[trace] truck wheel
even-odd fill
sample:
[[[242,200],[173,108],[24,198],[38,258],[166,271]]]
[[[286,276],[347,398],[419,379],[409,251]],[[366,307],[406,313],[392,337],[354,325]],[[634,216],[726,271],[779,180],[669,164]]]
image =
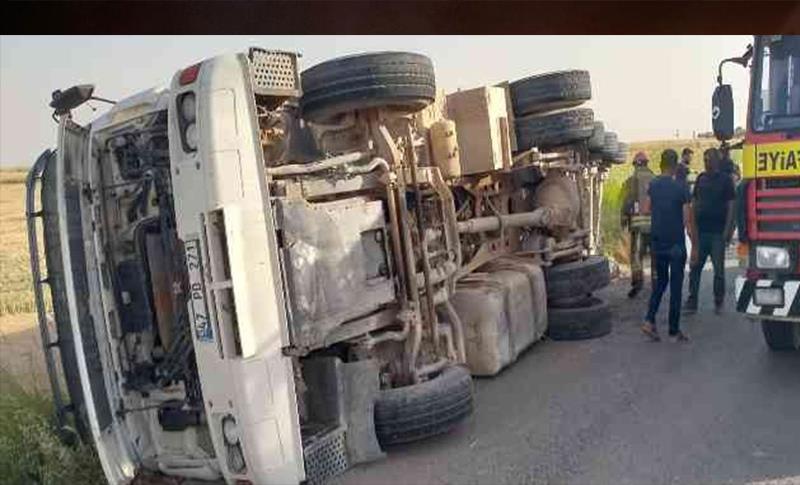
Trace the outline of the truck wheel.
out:
[[[591,137],[588,139],[587,144],[588,149],[593,152],[602,152],[604,146],[605,138],[604,136],[605,132],[603,123],[599,121],[594,121],[594,128]]]
[[[379,107],[388,107],[407,112],[415,112],[422,109],[435,99],[435,79],[432,61],[427,57],[416,53],[394,52],[377,52],[343,57],[324,62],[302,72],[301,79],[303,92],[300,102],[304,118],[310,121],[323,123],[330,120],[336,116],[354,110]]]
[[[584,108],[553,113],[527,116],[516,120],[517,141],[519,150],[527,150],[534,147],[552,147],[571,143],[589,138],[594,130],[593,119],[593,110]]]
[[[514,112],[516,116],[523,116],[536,113],[541,113],[558,109],[576,107],[591,98],[590,72],[581,70],[569,70],[536,75],[521,79],[509,84],[509,88]]]
[[[771,350],[779,351],[800,349],[800,323],[769,320],[763,320],[761,323],[764,336],[767,344]]]
[[[610,281],[610,271],[607,258],[600,256],[590,256],[586,260],[564,263],[545,268],[545,275],[547,296],[549,301],[564,299],[576,298],[582,295],[587,295],[608,285]]]
[[[619,149],[619,144],[617,134],[614,132],[606,131],[604,134],[604,143],[602,151],[603,159],[607,161],[613,162],[616,155]]]
[[[382,390],[375,402],[375,426],[379,443],[383,446],[411,442],[447,432],[469,415],[473,408],[473,390],[471,377],[467,368],[463,366],[451,366],[446,368],[435,377],[425,382],[404,387]]]
[[[618,142],[618,146],[616,151],[612,159],[615,164],[624,164],[628,158],[629,147],[628,143]]]
[[[578,303],[568,307],[548,306],[548,326],[547,335],[554,340],[581,340],[599,337],[610,333],[612,328],[611,313],[607,302],[595,297],[589,297]]]

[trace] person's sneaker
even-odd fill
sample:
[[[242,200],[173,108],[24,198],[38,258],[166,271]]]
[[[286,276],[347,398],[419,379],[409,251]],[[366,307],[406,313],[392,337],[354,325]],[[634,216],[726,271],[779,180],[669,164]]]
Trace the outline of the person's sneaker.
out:
[[[670,338],[671,338],[673,342],[688,342],[689,340],[688,336],[683,333],[684,332],[678,331],[677,333],[671,334],[670,333]]]
[[[639,286],[635,286],[637,287],[632,287],[631,289],[628,293],[628,298],[633,298],[637,296],[640,292],[642,288]]]
[[[646,321],[641,327],[642,332],[649,337],[652,341],[657,342],[661,340],[656,328],[654,325]]]

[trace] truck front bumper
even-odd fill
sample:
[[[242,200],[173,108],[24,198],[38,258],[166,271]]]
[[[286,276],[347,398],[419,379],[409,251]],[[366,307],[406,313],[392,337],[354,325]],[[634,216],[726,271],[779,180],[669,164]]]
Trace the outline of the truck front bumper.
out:
[[[773,280],[769,279],[749,280],[744,277],[740,276],[735,279],[736,309],[750,317],[761,319],[767,319],[800,321],[800,280]]]

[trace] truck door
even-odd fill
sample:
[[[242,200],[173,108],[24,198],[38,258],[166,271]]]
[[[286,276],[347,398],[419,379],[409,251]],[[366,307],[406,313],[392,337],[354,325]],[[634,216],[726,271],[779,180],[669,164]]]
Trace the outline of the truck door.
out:
[[[288,340],[271,207],[268,196],[249,63],[245,54],[219,56],[178,72],[172,80],[169,113],[170,156],[178,233],[185,249],[191,296],[188,307],[197,364],[212,441],[227,481],[250,480],[256,483],[298,483],[305,476],[291,360],[281,353]]]

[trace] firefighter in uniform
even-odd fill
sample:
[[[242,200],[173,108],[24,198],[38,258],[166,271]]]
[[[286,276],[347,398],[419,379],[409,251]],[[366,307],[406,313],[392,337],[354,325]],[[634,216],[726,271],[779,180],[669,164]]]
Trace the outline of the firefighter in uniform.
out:
[[[648,166],[649,161],[645,152],[638,152],[633,159],[634,170],[632,174],[625,182],[622,188],[621,225],[623,229],[627,229],[630,234],[630,250],[629,257],[631,269],[631,288],[628,294],[630,298],[635,297],[642,289],[644,281],[643,266],[643,259],[649,253],[650,235],[650,214],[644,212],[644,198],[646,198],[649,183],[656,176]],[[652,257],[651,260],[651,280],[654,274],[652,270]]]

